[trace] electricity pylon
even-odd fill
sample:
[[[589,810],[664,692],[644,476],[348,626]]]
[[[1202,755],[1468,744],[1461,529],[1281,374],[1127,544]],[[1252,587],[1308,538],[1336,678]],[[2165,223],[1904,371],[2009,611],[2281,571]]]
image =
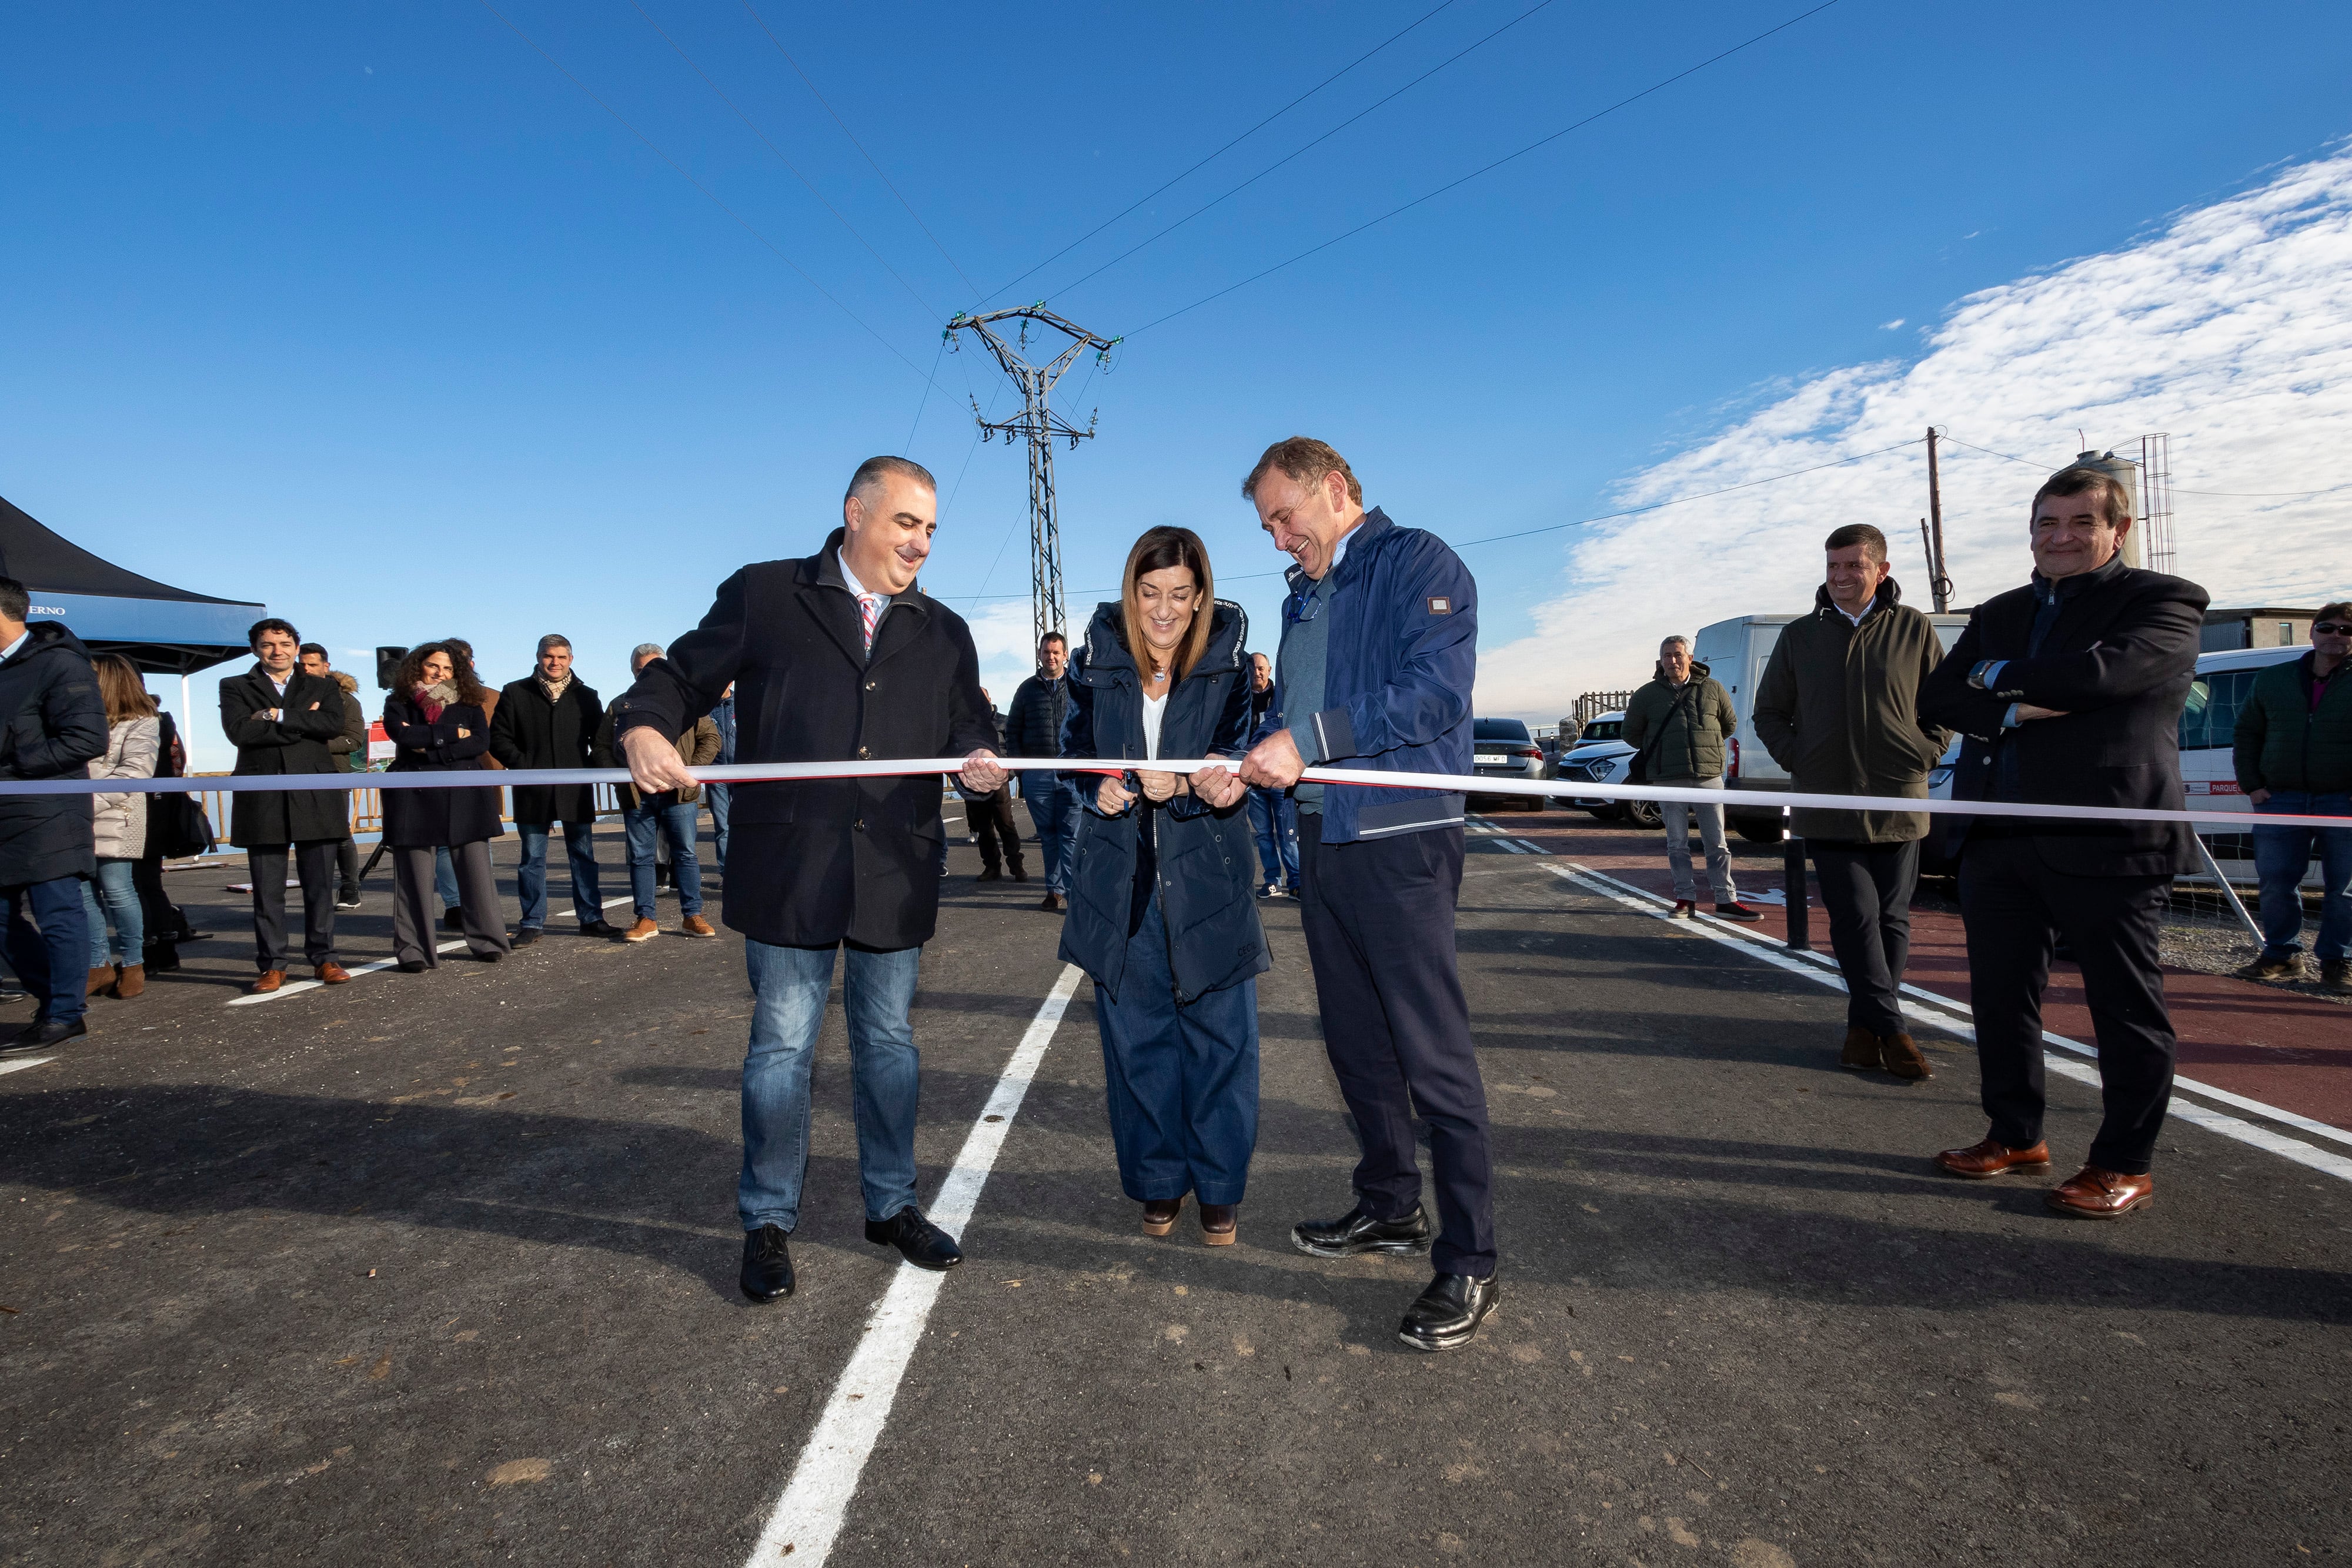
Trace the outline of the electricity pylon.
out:
[[[1067,635],[1051,446],[1055,438],[1066,439],[1074,451],[1080,440],[1094,436],[1097,410],[1083,432],[1061,417],[1050,405],[1049,395],[1055,383],[1084,350],[1093,348],[1103,364],[1118,340],[1107,340],[1045,309],[1042,301],[1034,306],[975,315],[958,312],[949,322],[942,337],[960,347],[959,331],[970,329],[987,345],[1024,398],[1020,413],[1003,422],[989,422],[973,399],[973,411],[984,441],[1003,433],[1009,445],[1017,434],[1028,442],[1033,598],[1033,650],[1050,632]],[[1072,340],[1066,349],[1044,364],[1032,366],[1024,357],[1032,321],[1056,329]],[[1007,342],[995,327],[1018,319],[1018,348]]]

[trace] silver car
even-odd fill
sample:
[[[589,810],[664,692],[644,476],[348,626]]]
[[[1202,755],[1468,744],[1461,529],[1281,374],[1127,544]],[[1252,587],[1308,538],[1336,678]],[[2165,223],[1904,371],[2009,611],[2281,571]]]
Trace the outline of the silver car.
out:
[[[1601,714],[1585,726],[1576,746],[1558,758],[1550,776],[1560,783],[1622,783],[1635,748],[1621,739],[1625,716],[1621,710]],[[1622,801],[1604,797],[1567,795],[1554,798],[1601,819],[1625,818],[1643,828],[1657,827],[1662,821],[1657,802],[1645,800]]]
[[[1474,769],[1480,778],[1503,778],[1538,782],[1546,778],[1546,760],[1524,721],[1506,718],[1475,718],[1474,723]],[[1532,795],[1502,797],[1511,805],[1538,810],[1543,810],[1543,798]]]

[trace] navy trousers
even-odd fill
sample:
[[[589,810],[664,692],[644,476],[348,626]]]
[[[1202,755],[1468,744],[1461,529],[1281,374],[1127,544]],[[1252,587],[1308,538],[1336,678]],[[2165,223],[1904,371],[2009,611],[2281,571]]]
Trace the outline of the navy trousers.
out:
[[[1115,998],[1097,985],[1096,1007],[1105,1058],[1108,1114],[1124,1193],[1137,1202],[1180,1199],[1190,1192],[1203,1205],[1241,1203],[1257,1133],[1259,1050],[1255,977],[1181,1005],[1176,1000],[1160,903],[1155,895],[1129,944],[1118,994]]]
[[[69,876],[48,881],[0,888],[5,907],[5,945],[9,962],[37,1004],[36,1020],[76,1021],[85,1015],[89,940],[82,878]]]
[[[1456,965],[1454,923],[1465,845],[1462,828],[1439,829],[1339,845],[1323,845],[1319,813],[1300,812],[1297,819],[1301,872],[1301,919],[1317,984],[1326,1049],[1363,1151],[1353,1181],[1359,1203],[1372,1218],[1395,1219],[1410,1214],[1422,1197],[1413,1123],[1416,1107],[1430,1131],[1439,1233],[1431,1257],[1436,1271],[1487,1277],[1496,1270],[1487,1109]]]

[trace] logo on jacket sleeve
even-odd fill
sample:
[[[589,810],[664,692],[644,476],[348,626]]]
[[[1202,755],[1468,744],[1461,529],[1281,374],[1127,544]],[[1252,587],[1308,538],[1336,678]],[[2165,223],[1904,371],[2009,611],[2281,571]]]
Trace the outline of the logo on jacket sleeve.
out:
[[[1433,615],[1444,615],[1451,612],[1451,598],[1441,596],[1433,596],[1427,599],[1428,612]]]

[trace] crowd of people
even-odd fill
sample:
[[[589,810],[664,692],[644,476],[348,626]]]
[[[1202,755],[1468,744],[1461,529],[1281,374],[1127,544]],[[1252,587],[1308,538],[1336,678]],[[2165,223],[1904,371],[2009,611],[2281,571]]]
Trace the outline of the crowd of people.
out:
[[[1276,651],[1253,654],[1241,607],[1216,598],[1209,551],[1188,528],[1152,528],[1129,550],[1118,598],[1094,610],[1078,650],[1048,636],[1001,730],[964,620],[915,585],[937,525],[932,476],[906,458],[871,458],[850,479],[838,528],[808,557],[746,566],[725,580],[696,630],[632,656],[633,685],[606,706],[572,674],[564,639],[542,639],[534,674],[489,693],[457,640],[410,650],[384,706],[395,771],[623,766],[635,925],[603,925],[587,787],[517,788],[522,926],[508,936],[485,845],[500,831],[497,788],[385,791],[400,967],[433,965],[432,888],[478,956],[495,962],[544,927],[547,840],[563,824],[583,930],[649,937],[660,849],[667,847],[687,935],[707,937],[695,852],[697,790],[709,792],[755,1003],[742,1071],[741,1291],[757,1303],[788,1297],[810,1151],[811,1060],[837,963],[842,969],[866,1237],[922,1268],[950,1269],[963,1254],[918,1203],[913,1143],[920,1071],[909,1011],[937,916],[945,841],[939,779],[924,775],[704,785],[706,765],[950,756],[990,875],[1026,880],[1003,758],[1060,758],[1069,768],[1022,774],[1062,956],[1093,977],[1118,1178],[1148,1235],[1171,1233],[1190,1200],[1205,1244],[1235,1239],[1257,1131],[1257,977],[1272,966],[1258,900],[1296,897],[1331,1065],[1360,1153],[1345,1212],[1292,1225],[1290,1245],[1314,1257],[1428,1252],[1433,1275],[1400,1320],[1400,1338],[1424,1351],[1466,1344],[1499,1299],[1487,1110],[1454,950],[1473,727],[1477,585],[1444,541],[1370,508],[1347,460],[1323,442],[1295,436],[1265,450],[1241,488],[1288,569]],[[2174,727],[2193,675],[2204,591],[2124,562],[2130,497],[2104,472],[2074,467],[2052,476],[2032,503],[2030,582],[1981,604],[1948,657],[1889,575],[1885,536],[1860,523],[1830,533],[1816,610],[1784,632],[1757,694],[1758,733],[1801,790],[1919,799],[1950,733],[1963,735],[1958,800],[2179,810]],[[2155,946],[2166,887],[2195,853],[2179,823],[1941,816],[1959,872],[1987,1136],[1933,1156],[1943,1171],[1977,1179],[2048,1166],[2039,1008],[2057,939],[2080,965],[2096,1031],[2105,1116],[2080,1172],[2048,1194],[2061,1212],[2108,1219],[2147,1204],[2175,1053]],[[0,797],[0,872],[12,957],[42,1003],[35,1043],[80,1032],[81,987],[62,982],[69,964],[138,952],[140,904],[117,864],[142,853],[137,810],[87,797]],[[1802,812],[1850,999],[1839,1059],[1850,1069],[1927,1077],[1898,1007],[1925,811]],[[0,581],[0,777],[131,776],[178,754],[142,692],[53,624],[26,628],[24,591]],[[304,890],[306,961],[339,984],[332,924],[347,794],[240,792],[232,831],[252,862],[259,990],[283,981],[285,869]],[[244,774],[331,772],[353,733],[348,685],[306,664],[293,627],[269,620],[254,628],[255,670],[222,684],[222,717]],[[1679,638],[1629,708],[1626,733],[1658,783],[1718,782],[1728,701]],[[2326,664],[2274,695],[2281,717],[2326,711],[2352,639],[2352,611],[2324,626]],[[2344,807],[2308,756],[2254,743],[2278,799]],[[1697,808],[1717,914],[1744,920],[1717,810]],[[1696,907],[1684,825],[1669,815],[1678,915]],[[1398,776],[1384,789],[1306,779],[1322,764]],[[2351,904],[2321,935],[2331,962],[2352,939]],[[1221,759],[1180,774],[1161,758]]]

